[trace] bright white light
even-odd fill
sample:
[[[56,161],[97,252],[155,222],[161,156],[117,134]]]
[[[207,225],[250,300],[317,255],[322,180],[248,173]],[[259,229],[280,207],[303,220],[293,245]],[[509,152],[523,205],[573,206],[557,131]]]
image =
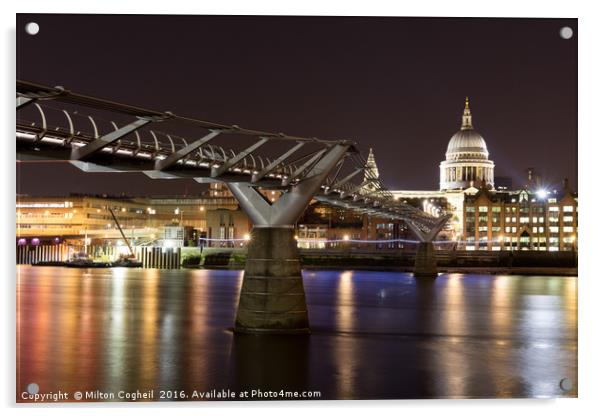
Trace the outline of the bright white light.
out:
[[[545,198],[547,194],[547,191],[544,189],[540,189],[536,191],[536,195],[541,199]]]
[[[245,234],[244,236],[244,240],[248,241],[251,238],[249,234]]]
[[[349,239],[349,235],[344,235],[343,238],[344,241],[348,241]]]

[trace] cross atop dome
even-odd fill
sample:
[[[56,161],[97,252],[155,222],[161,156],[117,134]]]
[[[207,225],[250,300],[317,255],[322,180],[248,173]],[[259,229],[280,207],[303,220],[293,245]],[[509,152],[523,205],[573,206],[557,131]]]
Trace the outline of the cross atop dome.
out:
[[[473,129],[471,112],[469,106],[469,100],[468,95],[465,100],[465,107],[463,112],[461,130],[466,130]]]

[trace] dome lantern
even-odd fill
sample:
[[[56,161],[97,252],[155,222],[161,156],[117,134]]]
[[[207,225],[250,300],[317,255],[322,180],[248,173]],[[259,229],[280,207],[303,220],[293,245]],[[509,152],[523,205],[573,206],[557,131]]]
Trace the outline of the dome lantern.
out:
[[[462,121],[461,130],[464,130],[473,129],[472,122],[472,117],[471,112],[469,106],[469,100],[468,95],[465,100],[465,106],[462,118]]]

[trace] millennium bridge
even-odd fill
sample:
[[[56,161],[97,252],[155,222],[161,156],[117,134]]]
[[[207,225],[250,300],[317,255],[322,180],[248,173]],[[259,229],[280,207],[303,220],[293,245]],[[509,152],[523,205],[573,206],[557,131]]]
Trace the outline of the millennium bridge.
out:
[[[450,218],[449,214],[436,217],[395,199],[380,179],[374,176],[366,166],[366,161],[353,140],[332,140],[292,136],[284,133],[263,131],[206,121],[165,111],[157,111],[77,93],[60,86],[53,87],[18,79],[16,87],[16,150],[18,163],[41,161],[62,161],[70,163],[83,171],[110,173],[139,172],[157,180],[191,178],[200,183],[224,182],[253,223],[235,326],[235,331],[251,333],[308,333],[310,329],[297,244],[294,238],[294,224],[311,201],[315,200],[370,216],[404,221],[419,240],[414,269],[415,277],[437,277],[433,241]],[[273,190],[281,192],[280,197],[272,203],[262,192]]]

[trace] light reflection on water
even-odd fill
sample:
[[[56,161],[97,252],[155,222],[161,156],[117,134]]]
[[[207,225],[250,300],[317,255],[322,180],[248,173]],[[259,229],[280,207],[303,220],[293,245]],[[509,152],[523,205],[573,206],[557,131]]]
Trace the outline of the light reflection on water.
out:
[[[304,275],[312,332],[312,336],[236,336],[231,332],[242,278],[241,271],[207,270],[97,269],[87,270],[19,266],[18,286],[17,400],[27,384],[37,382],[42,391],[184,389],[189,391],[228,388],[236,391],[255,388],[278,390],[320,390],[323,398],[334,399],[501,397],[537,397],[576,396],[576,390],[563,394],[558,385],[563,377],[577,381],[577,278],[565,277],[484,276],[455,274],[418,280],[405,273],[356,271],[311,271]]]

